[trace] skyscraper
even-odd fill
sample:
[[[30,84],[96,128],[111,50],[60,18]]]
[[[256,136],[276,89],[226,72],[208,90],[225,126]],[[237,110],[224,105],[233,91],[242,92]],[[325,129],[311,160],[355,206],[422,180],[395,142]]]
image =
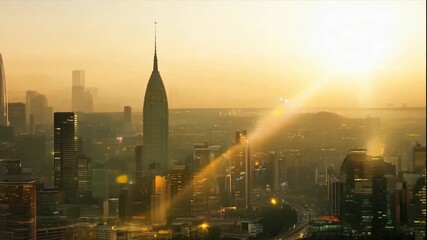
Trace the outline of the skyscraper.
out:
[[[86,157],[82,154],[77,157],[76,162],[77,160],[77,168],[78,190],[78,198],[79,202],[88,202],[91,200],[92,196],[92,170],[91,159],[88,157]]]
[[[158,69],[156,46],[156,40],[155,45],[153,69],[152,73],[148,82],[145,94],[143,109],[143,141],[144,149],[143,154],[144,164],[143,171],[146,176],[151,170],[164,171],[168,166],[167,158],[168,156],[168,104],[167,97],[164,85]],[[156,169],[150,169],[150,167]]]
[[[51,124],[52,122],[52,116],[53,112],[52,107],[48,107],[48,100],[46,96],[35,91],[29,90],[26,93],[26,122],[29,128],[29,133],[32,133],[39,128],[44,125]]]
[[[64,191],[65,202],[74,203],[77,199],[78,188],[77,163],[77,158],[80,151],[81,153],[81,147],[78,140],[77,116],[74,112],[55,112],[54,115],[54,184],[62,190]]]
[[[0,182],[0,207],[1,205],[0,214],[0,239],[11,239],[34,240],[36,239],[36,185],[35,181],[23,182]]]
[[[130,127],[132,123],[131,118],[132,114],[132,110],[130,106],[124,106],[124,119],[125,127]]]
[[[425,174],[426,172],[426,146],[422,146],[421,144],[417,142],[415,146],[413,147],[412,152],[412,164],[413,172],[416,173],[421,174]]]
[[[389,239],[395,235],[396,220],[395,187],[396,183],[395,178],[395,166],[384,162],[383,157],[373,157],[366,155],[366,150],[362,149],[358,149],[350,151],[344,160],[341,168],[339,180],[341,184],[340,199],[340,217],[343,224],[352,234],[352,237],[357,237],[373,239]]]
[[[426,179],[424,175],[423,177],[418,179],[414,187],[414,197],[413,201],[415,209],[415,214],[413,222],[413,224],[415,232],[415,239],[418,240],[426,239],[426,202],[427,204],[426,197]]]
[[[247,136],[247,130],[237,131],[235,137],[236,141],[236,145],[233,149],[232,157],[231,162],[231,184],[232,200],[236,207],[243,208],[249,208],[250,204],[251,182],[251,176],[250,151],[250,147],[249,142]]]
[[[151,196],[151,221],[153,225],[164,225],[166,222],[166,215],[167,211],[170,207],[170,191],[168,191],[166,183],[166,177],[164,176],[155,176],[154,185],[154,191],[152,195]]]
[[[91,92],[86,89],[85,86],[85,71],[83,70],[73,70],[72,73],[72,110],[75,112],[92,112],[93,110],[93,98]]]
[[[143,145],[136,145],[135,148],[135,162],[136,170],[135,174],[134,195],[134,199],[135,209],[138,214],[145,214],[150,208],[150,203],[151,195],[152,191],[153,177],[143,175],[143,166],[144,168],[143,159]]]
[[[19,102],[17,103],[9,103],[8,106],[8,115],[10,124],[14,129],[15,134],[18,134],[26,132],[25,130],[26,120],[26,107],[24,103]]]
[[[210,175],[208,171],[203,169],[209,165],[210,161],[210,150],[207,143],[194,144],[193,156],[192,171],[192,186],[191,209],[191,215],[196,216],[201,215],[207,213],[208,208],[207,202],[209,194],[209,186],[213,179],[213,175]],[[213,174],[213,169],[211,171]]]
[[[8,112],[7,95],[6,84],[4,68],[3,63],[2,56],[0,53],[0,126],[7,126],[8,124]]]

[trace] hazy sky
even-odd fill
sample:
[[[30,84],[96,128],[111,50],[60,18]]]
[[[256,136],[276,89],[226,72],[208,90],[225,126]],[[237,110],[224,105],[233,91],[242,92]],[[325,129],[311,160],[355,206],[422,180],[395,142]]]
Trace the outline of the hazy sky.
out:
[[[288,98],[290,104],[303,96],[303,107],[372,107],[401,106],[403,102],[410,106],[425,106],[426,96],[426,3],[422,1],[362,1],[358,2],[318,1],[199,1],[152,1],[0,1],[0,52],[3,56],[10,102],[25,101],[25,91],[30,89],[46,94],[55,111],[67,111],[71,109],[71,70],[83,68],[86,72],[86,86],[98,88],[99,95],[95,102],[95,111],[121,111],[124,105],[131,105],[134,111],[141,111],[146,85],[152,70],[154,31],[154,21],[158,21],[158,47],[159,69],[167,89],[170,108],[229,107],[273,107],[279,102],[279,98]],[[305,93],[311,88],[310,94]]]

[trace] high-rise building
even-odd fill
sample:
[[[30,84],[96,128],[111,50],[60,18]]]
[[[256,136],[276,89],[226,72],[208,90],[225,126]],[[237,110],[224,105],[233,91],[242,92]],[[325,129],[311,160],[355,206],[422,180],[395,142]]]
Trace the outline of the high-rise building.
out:
[[[78,188],[77,186],[78,192],[78,200],[83,203],[88,202],[92,199],[92,168],[91,159],[88,157],[83,156],[85,155],[80,155],[78,156],[77,157],[77,174]]]
[[[415,215],[413,221],[414,230],[415,234],[415,239],[418,240],[426,239],[426,211],[427,213],[426,206],[427,202],[426,193],[426,178],[424,175],[423,177],[418,179],[414,187],[414,197],[413,202],[415,209]]]
[[[342,164],[339,179],[341,187],[340,192],[340,217],[344,227],[356,237],[363,237],[361,238],[371,237],[374,239],[388,239],[394,236],[396,228],[396,199],[395,194],[396,190],[395,171],[394,165],[384,162],[383,157],[373,157],[366,155],[366,150],[362,149],[357,149],[349,152]]]
[[[83,70],[73,70],[72,73],[72,110],[75,112],[92,112],[93,110],[93,100],[92,93],[85,88],[85,71]]]
[[[166,178],[167,180],[167,188],[170,189],[170,196],[173,200],[171,203],[171,209],[170,213],[174,216],[189,216],[190,210],[190,196],[191,186],[190,182],[191,178],[191,173],[189,168],[185,166],[175,166],[167,172]]]
[[[108,174],[107,169],[92,169],[91,180],[92,178],[92,197],[96,199],[98,199],[98,201],[104,200],[108,198]]]
[[[422,146],[421,144],[417,142],[412,151],[412,161],[413,171],[414,173],[423,174],[425,175],[426,171],[426,146]]]
[[[150,207],[151,196],[152,192],[153,176],[147,176],[143,174],[143,166],[144,168],[143,160],[143,145],[136,145],[135,148],[135,167],[136,165],[135,179],[133,199],[134,203],[134,210],[139,214],[145,214],[149,211]]]
[[[126,128],[127,128],[131,127],[132,123],[131,116],[132,118],[132,110],[130,106],[125,106],[124,109],[124,123]]]
[[[152,195],[151,196],[151,221],[153,225],[162,225],[166,224],[166,215],[167,211],[170,207],[170,191],[168,191],[166,181],[166,177],[164,176],[155,176],[154,183],[154,191]]]
[[[26,122],[26,105],[23,103],[20,102],[16,103],[9,103],[8,106],[8,112],[9,122],[12,127],[13,127],[14,131],[14,133],[19,135],[20,134],[26,132],[25,130]]]
[[[21,159],[25,167],[29,167],[34,171],[40,171],[46,168],[46,166],[51,166],[51,161],[46,160],[46,153],[48,150],[46,142],[46,136],[42,134],[35,134],[33,135],[21,135],[16,138],[17,142],[16,147],[16,156]]]
[[[217,182],[215,176],[215,171],[214,164],[210,165],[211,161],[215,159],[215,155],[211,155],[211,149],[206,142],[204,143],[200,143],[194,144],[193,156],[192,171],[192,186],[191,209],[191,214],[194,216],[209,215],[215,212],[219,209],[219,191]]]
[[[148,82],[145,94],[143,109],[143,135],[144,153],[143,151],[144,166],[143,170],[146,176],[150,171],[150,166],[156,168],[157,171],[164,171],[168,166],[168,104],[166,92],[162,79],[158,70],[157,54],[156,49],[156,42],[155,40],[154,60],[152,73]]]
[[[332,177],[328,179],[328,199],[329,211],[330,215],[335,216],[339,216],[340,212],[340,189],[341,191],[340,183],[338,179],[334,177]]]
[[[211,159],[210,153],[210,149],[207,142],[203,142],[205,143],[197,143],[193,145],[193,162],[192,167],[193,171],[198,171],[202,170],[207,167],[210,163],[210,157]]]
[[[143,195],[143,186],[144,182],[143,177],[143,145],[139,145],[135,146],[135,164],[136,168],[135,177],[135,191],[134,196],[136,201],[140,201]]]
[[[128,219],[130,212],[129,214],[129,209],[128,188],[125,186],[121,186],[120,192],[119,195],[119,205],[118,203],[119,216],[120,220],[124,221]]]
[[[35,130],[40,129],[40,125],[44,125],[52,123],[52,107],[48,107],[48,101],[46,96],[35,91],[29,90],[26,93],[26,123],[29,127],[29,133],[34,133]]]
[[[241,208],[249,208],[250,204],[251,182],[251,176],[252,168],[250,158],[250,147],[249,142],[247,136],[247,130],[237,131],[235,136],[236,144],[233,148],[231,159],[231,169],[230,173],[231,181],[231,187],[232,201],[236,207]]]
[[[77,158],[81,152],[81,145],[78,140],[77,115],[73,112],[56,112],[54,115],[54,184],[62,190],[64,191],[64,198],[65,202],[70,203],[76,202],[78,190],[77,162]]]
[[[1,239],[11,239],[34,240],[36,239],[36,184],[34,180],[29,182],[0,182],[0,235]]]
[[[282,185],[286,180],[287,173],[286,168],[286,160],[284,156],[282,155],[274,156],[273,180],[274,178],[273,184],[273,188],[276,193],[282,189]]]
[[[0,53],[0,126],[8,126],[8,102],[6,85],[5,74],[3,63],[2,55]]]

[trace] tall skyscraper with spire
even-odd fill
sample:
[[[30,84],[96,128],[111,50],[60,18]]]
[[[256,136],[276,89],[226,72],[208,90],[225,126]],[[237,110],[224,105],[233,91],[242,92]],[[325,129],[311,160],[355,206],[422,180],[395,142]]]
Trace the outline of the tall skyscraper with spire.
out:
[[[8,124],[8,108],[7,97],[6,84],[4,68],[3,63],[2,56],[0,53],[0,126],[7,126]]]
[[[143,109],[143,143],[144,147],[143,156],[143,171],[146,176],[151,172],[161,172],[168,167],[167,157],[168,153],[168,103],[165,88],[162,79],[158,70],[158,66],[156,46],[156,33],[155,35],[155,43],[154,60],[152,73],[148,82],[145,94]]]

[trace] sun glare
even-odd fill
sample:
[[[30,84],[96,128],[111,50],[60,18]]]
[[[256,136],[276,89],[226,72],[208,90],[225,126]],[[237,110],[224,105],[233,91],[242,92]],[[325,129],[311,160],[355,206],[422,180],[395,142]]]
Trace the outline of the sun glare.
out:
[[[314,15],[313,24],[314,32],[312,40],[311,40],[319,59],[322,63],[326,71],[333,73],[349,75],[353,76],[358,75],[364,75],[383,65],[387,58],[388,53],[391,49],[393,41],[393,23],[394,19],[391,11],[370,11],[363,8],[347,4],[334,4],[333,6],[329,5],[323,7]],[[364,82],[364,77],[359,79]],[[323,8],[328,8],[325,12]]]

